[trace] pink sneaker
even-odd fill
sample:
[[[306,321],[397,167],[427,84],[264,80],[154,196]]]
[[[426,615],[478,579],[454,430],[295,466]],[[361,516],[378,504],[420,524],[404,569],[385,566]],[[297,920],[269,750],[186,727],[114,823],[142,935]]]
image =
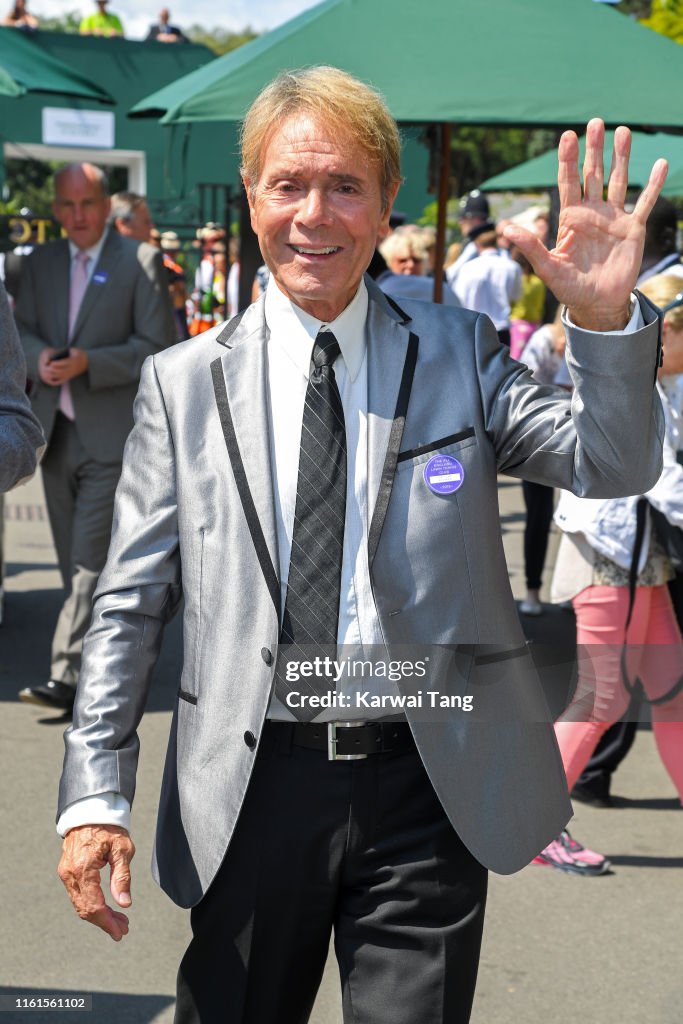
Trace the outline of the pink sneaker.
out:
[[[571,837],[568,831],[563,830],[555,841],[550,843],[531,863],[550,866],[567,872],[591,876],[603,875],[610,871],[611,864],[604,856],[587,848]]]

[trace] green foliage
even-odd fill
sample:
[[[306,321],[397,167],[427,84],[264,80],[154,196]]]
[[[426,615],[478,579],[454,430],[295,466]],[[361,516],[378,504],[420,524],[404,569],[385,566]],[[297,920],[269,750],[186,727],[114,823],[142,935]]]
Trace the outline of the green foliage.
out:
[[[53,161],[45,162],[36,160],[8,159],[5,162],[5,192],[8,198],[6,213],[17,213],[21,208],[29,207],[36,216],[45,217],[51,216],[52,176],[61,164]]]
[[[457,218],[459,204],[457,200],[449,200],[447,207],[447,230],[450,238],[456,239],[460,237],[460,233],[459,224]],[[424,209],[423,214],[417,221],[418,225],[425,226],[435,227],[437,223],[438,205],[436,201],[427,205]]]
[[[560,133],[550,130],[467,126],[452,129],[450,194],[453,198],[448,203],[447,221],[450,238],[459,238],[459,227],[457,219],[459,198],[478,186],[488,178],[520,163],[539,155],[555,145]],[[425,208],[419,223],[423,225],[436,225],[437,213],[437,203],[433,202]]]
[[[210,48],[219,56],[232,51],[256,38],[258,34],[248,26],[240,32],[233,32],[217,27],[208,30],[197,24],[186,30],[186,34],[193,43],[200,43]]]
[[[82,18],[82,14],[77,10],[71,10],[57,17],[40,17],[40,28],[44,30],[67,33],[68,34],[78,34],[80,25]]]
[[[651,0],[622,0],[616,7],[617,10],[625,14],[638,18],[649,17],[651,9]]]
[[[203,44],[219,55],[229,52],[256,38],[258,34],[248,26],[238,33],[221,28],[206,29],[197,23],[184,32],[192,42]],[[82,16],[81,12],[77,10],[71,10],[59,16],[47,17],[40,17],[40,29],[51,31],[78,34]]]
[[[51,205],[53,193],[52,179],[55,172],[64,165],[64,161],[42,161],[30,159],[6,159],[5,164],[5,173],[4,194],[6,200],[0,212],[12,214],[27,206],[37,217],[52,217]],[[105,154],[97,163],[107,174],[111,194],[128,187],[128,173],[126,167],[114,166],[107,166]]]
[[[0,216],[14,216],[20,214],[21,204],[16,200],[11,200],[7,201],[0,201]]]
[[[534,136],[549,134],[519,128],[473,127],[457,127],[453,133],[451,156],[451,194],[459,196],[477,187],[485,179],[529,158],[531,149],[536,153],[539,142]]]

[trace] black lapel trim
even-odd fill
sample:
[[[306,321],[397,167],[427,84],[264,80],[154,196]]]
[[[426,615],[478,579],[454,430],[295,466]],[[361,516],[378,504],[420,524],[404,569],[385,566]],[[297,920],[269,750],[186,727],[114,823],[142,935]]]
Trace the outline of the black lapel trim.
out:
[[[230,339],[239,325],[246,311],[246,308],[230,320],[226,326],[215,339],[220,344],[227,347]]]
[[[280,613],[280,586],[258,517],[251,493],[234,429],[220,356],[210,364],[215,397],[222,428],[238,491],[256,553],[279,621]]]
[[[475,430],[473,426],[462,431],[434,441],[430,443],[417,448],[400,452],[397,458],[398,463],[412,459],[461,441],[466,440],[475,436]]]
[[[386,301],[390,306],[402,319],[404,325],[411,319],[392,297],[385,293],[384,292],[384,297]]]
[[[418,337],[411,331],[392,425],[376,503],[369,532],[368,545],[369,566],[372,566],[385,518],[392,490],[398,455],[401,443],[418,354]]]

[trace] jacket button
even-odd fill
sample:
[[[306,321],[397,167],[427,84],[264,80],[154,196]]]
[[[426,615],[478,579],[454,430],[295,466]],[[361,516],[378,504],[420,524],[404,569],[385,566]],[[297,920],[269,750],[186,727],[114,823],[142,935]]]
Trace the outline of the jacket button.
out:
[[[246,744],[250,749],[254,749],[256,745],[256,738],[254,734],[250,731],[246,731],[244,734],[244,740]]]
[[[271,651],[267,647],[261,648],[261,655],[266,665],[269,666],[273,663],[273,656]]]

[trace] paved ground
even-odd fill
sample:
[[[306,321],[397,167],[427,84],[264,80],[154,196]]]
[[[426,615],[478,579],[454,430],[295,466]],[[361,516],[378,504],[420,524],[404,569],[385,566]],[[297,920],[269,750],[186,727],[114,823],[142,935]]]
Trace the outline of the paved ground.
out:
[[[1,1020],[45,1022],[90,1020],[110,1024],[171,1024],[175,970],[188,938],[188,918],[159,892],[149,877],[149,864],[160,772],[181,656],[177,623],[168,631],[147,714],[141,726],[142,751],[133,829],[138,850],[134,866],[132,931],[120,946],[75,917],[54,873],[60,845],[53,828],[55,794],[61,762],[63,721],[16,701],[18,688],[44,681],[52,626],[60,602],[58,577],[38,481],[8,495],[6,532],[7,594],[4,625],[0,629],[0,698],[2,705],[0,760],[0,811],[4,828],[1,851],[0,1004],[5,996],[93,994],[93,1014],[10,1013]],[[683,902],[683,821],[672,787],[657,758],[650,732],[644,729],[617,779],[618,806],[609,812],[578,807],[573,831],[610,855],[616,870],[610,878],[584,879],[532,867],[511,878],[493,877],[473,1024],[563,1024],[580,1020],[589,1024],[679,1024],[683,1018],[683,976],[680,951]],[[500,493],[506,546],[514,592],[521,596],[520,536],[523,523],[520,488],[514,481],[501,481]],[[329,963],[311,1024],[341,1024],[335,968]],[[561,643],[571,638],[571,615],[551,611],[532,624],[535,638]]]

